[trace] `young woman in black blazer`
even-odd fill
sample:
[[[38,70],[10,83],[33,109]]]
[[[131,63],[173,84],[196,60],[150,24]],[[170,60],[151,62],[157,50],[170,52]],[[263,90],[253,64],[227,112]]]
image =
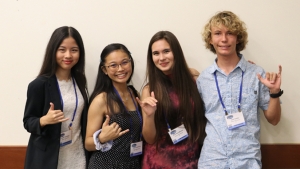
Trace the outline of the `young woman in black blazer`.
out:
[[[41,69],[36,79],[31,82],[28,86],[26,103],[23,120],[24,128],[30,133],[30,137],[27,149],[25,163],[25,169],[45,169],[68,168],[85,169],[88,162],[88,153],[84,148],[86,126],[87,120],[88,98],[85,73],[84,69],[85,63],[85,52],[83,42],[80,34],[75,28],[65,26],[56,29],[52,35],[47,46],[46,51]]]

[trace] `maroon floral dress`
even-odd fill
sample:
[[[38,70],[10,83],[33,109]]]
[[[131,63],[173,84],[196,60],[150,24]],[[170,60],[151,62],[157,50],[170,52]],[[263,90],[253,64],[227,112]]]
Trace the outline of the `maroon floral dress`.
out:
[[[176,144],[173,143],[169,136],[167,127],[163,129],[163,136],[158,142],[158,149],[156,148],[156,144],[149,144],[145,143],[143,155],[142,166],[143,169],[196,169],[200,153],[200,147],[198,143],[191,143],[186,139]],[[169,95],[175,107],[178,107],[178,99],[177,95],[172,91]],[[179,120],[178,126],[181,125]],[[162,123],[166,123],[164,120]]]

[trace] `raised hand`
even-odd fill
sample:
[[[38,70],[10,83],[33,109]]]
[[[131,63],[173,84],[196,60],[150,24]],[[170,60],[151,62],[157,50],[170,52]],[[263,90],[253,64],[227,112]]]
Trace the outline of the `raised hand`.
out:
[[[157,99],[156,101],[154,93],[152,90],[151,95],[152,96],[144,98],[142,101],[137,97],[136,98],[137,101],[141,107],[143,111],[144,112],[149,116],[154,115],[155,112],[157,108]]]
[[[50,103],[50,107],[47,114],[44,116],[40,118],[40,123],[42,127],[49,124],[54,124],[66,121],[70,118],[65,118],[64,113],[60,110],[54,110],[54,105],[51,101]]]
[[[279,71],[278,73],[270,72],[272,73],[267,72],[266,74],[266,78],[262,78],[261,75],[257,74],[257,76],[261,83],[262,83],[269,88],[270,92],[273,93],[278,93],[280,91],[281,81],[281,77],[282,67],[283,66],[279,65]]]
[[[129,129],[127,129],[123,131],[120,130],[122,130],[116,122],[115,124],[115,122],[109,125],[110,118],[107,114],[106,116],[106,120],[104,122],[102,126],[102,130],[99,136],[98,136],[101,143],[104,143],[108,141],[113,140],[123,135],[128,132],[129,132]]]

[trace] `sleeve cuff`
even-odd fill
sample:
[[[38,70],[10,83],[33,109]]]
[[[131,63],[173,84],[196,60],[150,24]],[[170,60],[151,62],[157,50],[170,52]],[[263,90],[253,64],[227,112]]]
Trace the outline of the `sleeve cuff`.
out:
[[[96,150],[99,150],[103,152],[109,151],[111,149],[113,142],[112,140],[109,141],[105,143],[101,144],[99,139],[98,137],[102,130],[101,128],[100,130],[98,130],[93,134],[93,138]]]

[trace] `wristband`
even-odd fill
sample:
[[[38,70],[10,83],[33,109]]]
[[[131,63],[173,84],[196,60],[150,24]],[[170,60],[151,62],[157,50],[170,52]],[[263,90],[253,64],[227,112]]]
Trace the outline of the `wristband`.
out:
[[[93,134],[93,139],[95,146],[96,150],[101,150],[99,151],[105,152],[111,149],[112,145],[113,145],[113,141],[111,140],[105,143],[101,144],[99,138],[98,139],[100,132],[101,134],[102,129],[98,130]]]
[[[270,94],[271,99],[272,98],[276,98],[280,97],[283,93],[283,90],[279,89],[281,90],[277,93],[275,94]]]

